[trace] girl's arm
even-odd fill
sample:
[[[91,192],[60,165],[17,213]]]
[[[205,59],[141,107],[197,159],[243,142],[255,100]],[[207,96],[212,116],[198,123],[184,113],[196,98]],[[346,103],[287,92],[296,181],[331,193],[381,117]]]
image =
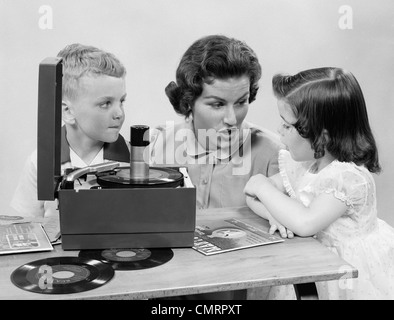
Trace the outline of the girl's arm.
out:
[[[257,196],[250,196],[246,193],[246,201],[248,206],[257,214],[263,218],[267,220],[268,220],[273,217],[269,214],[269,213],[267,209],[265,207],[256,197]],[[282,180],[279,173],[268,178],[271,183],[279,190],[284,193],[284,189],[283,185]]]
[[[273,234],[277,229],[283,238],[289,237],[287,238],[293,238],[294,236],[293,232],[287,229],[281,224],[272,217],[264,205],[256,197],[252,197],[246,196],[246,202],[249,207],[253,211],[258,215],[265,219],[269,221],[270,225],[269,234]],[[269,181],[279,190],[284,193],[285,189],[283,185],[282,179],[279,173],[269,177]]]
[[[295,199],[291,198],[284,194],[275,187],[267,177],[260,174],[252,177],[245,186],[244,192],[251,197],[257,197],[275,219],[299,236],[311,236],[324,229],[346,212],[347,208],[346,204],[339,199],[335,198],[333,194],[322,194],[315,198],[309,207],[305,207],[302,203]]]
[[[289,230],[287,230],[284,226],[279,223],[270,215],[268,211],[265,207],[257,198],[253,198],[248,196],[246,196],[246,202],[249,208],[258,215],[263,218],[269,221],[270,227],[269,232],[270,234],[274,234],[277,229],[282,237],[285,238],[293,238],[294,236],[293,232]]]
[[[246,202],[249,208],[261,217],[267,220],[268,220],[273,217],[269,214],[269,212],[268,211],[263,204],[259,201],[255,195],[250,195],[246,192]],[[279,173],[268,178],[271,182],[277,189],[281,190],[283,187],[279,186],[282,184],[281,179]]]
[[[278,173],[268,178],[273,185],[280,191],[283,193],[285,193],[285,187],[284,187],[282,178],[280,174],[281,173]]]

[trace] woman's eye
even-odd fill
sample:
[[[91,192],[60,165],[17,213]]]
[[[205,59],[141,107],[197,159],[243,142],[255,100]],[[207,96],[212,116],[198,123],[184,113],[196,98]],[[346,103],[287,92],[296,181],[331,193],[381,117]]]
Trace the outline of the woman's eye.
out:
[[[214,108],[219,108],[223,106],[223,103],[219,102],[215,102],[217,103],[211,103],[210,106]]]
[[[246,100],[242,100],[237,103],[237,106],[242,108],[243,107],[247,105],[248,105],[248,100],[244,99]]]

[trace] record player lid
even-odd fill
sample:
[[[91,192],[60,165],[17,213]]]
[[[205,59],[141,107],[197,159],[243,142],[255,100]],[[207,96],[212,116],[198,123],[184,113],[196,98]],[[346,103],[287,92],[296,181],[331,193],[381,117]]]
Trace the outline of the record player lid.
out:
[[[47,57],[39,65],[38,98],[38,113],[37,136],[37,190],[38,200],[55,200],[55,190],[57,186],[57,182],[61,175],[61,165],[60,161],[61,151],[61,115],[62,93],[62,58],[56,57]]]

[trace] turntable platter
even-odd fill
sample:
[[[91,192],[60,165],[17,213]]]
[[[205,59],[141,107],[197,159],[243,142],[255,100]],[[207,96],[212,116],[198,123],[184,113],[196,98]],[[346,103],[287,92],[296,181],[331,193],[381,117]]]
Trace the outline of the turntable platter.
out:
[[[130,178],[130,167],[120,167],[110,172],[106,172],[102,174],[97,174],[97,181],[100,186],[104,188],[170,188],[168,187],[174,188],[183,185],[184,177],[182,173],[175,169],[167,168],[149,167],[149,174],[147,178],[142,179]]]

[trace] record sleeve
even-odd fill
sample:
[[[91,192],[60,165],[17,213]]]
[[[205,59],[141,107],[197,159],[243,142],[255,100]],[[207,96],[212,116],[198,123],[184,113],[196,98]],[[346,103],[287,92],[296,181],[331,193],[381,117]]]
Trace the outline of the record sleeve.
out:
[[[0,225],[0,254],[13,254],[27,252],[50,251],[54,249],[41,223],[35,222],[25,222],[23,223],[16,223],[5,225]]]
[[[194,244],[193,249],[205,255],[211,255],[258,246],[283,242],[284,239],[274,234],[271,234],[260,227],[251,225],[252,220],[248,219],[248,222],[232,218],[220,221],[204,220],[199,220],[195,230]]]

